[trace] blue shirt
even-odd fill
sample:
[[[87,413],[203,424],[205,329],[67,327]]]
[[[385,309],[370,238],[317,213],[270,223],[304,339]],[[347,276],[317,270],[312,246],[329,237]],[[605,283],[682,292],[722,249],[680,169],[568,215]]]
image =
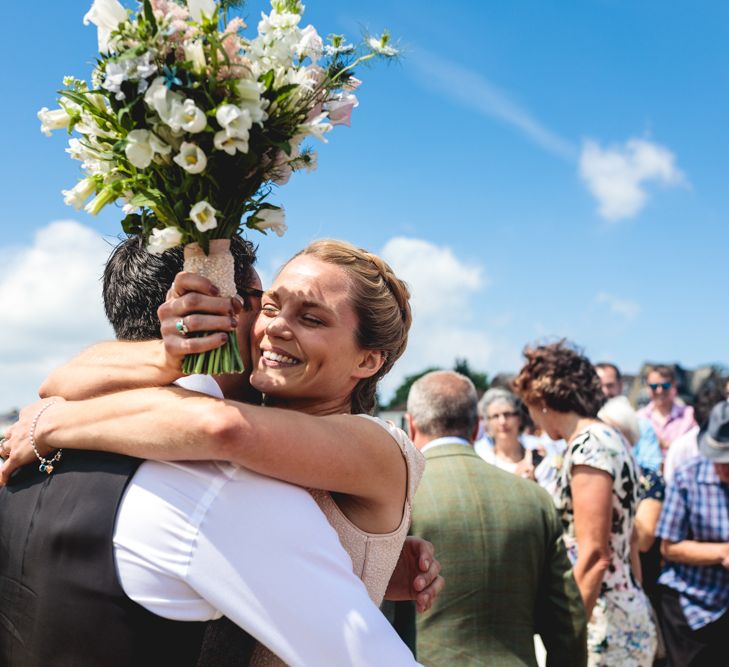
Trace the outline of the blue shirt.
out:
[[[687,462],[676,471],[673,483],[668,486],[664,504],[656,533],[659,537],[674,542],[689,540],[718,543],[729,542],[729,484],[721,482],[711,461],[701,456]],[[696,630],[720,618],[729,608],[729,571],[720,564],[708,566],[693,566],[667,561],[658,582],[674,589],[680,593],[680,603],[689,626]]]
[[[657,472],[661,470],[661,466],[663,462],[663,455],[658,438],[654,429],[649,420],[643,417],[639,417],[640,436],[638,441],[635,445],[633,451],[637,462],[641,468]]]

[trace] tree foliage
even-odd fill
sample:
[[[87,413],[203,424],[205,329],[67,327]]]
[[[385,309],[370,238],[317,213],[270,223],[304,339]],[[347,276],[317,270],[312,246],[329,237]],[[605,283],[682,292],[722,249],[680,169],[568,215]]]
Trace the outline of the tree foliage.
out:
[[[443,370],[438,367],[430,367],[418,373],[406,376],[401,384],[397,389],[385,409],[394,409],[404,407],[412,384],[420,378],[430,372],[438,370]],[[483,391],[487,390],[489,385],[487,374],[472,370],[467,360],[456,358],[453,369],[455,371],[470,378],[478,391]]]

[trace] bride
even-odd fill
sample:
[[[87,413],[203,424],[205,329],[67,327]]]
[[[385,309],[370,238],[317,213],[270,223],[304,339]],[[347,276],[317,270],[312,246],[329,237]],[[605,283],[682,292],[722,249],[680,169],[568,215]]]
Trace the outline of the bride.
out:
[[[408,290],[381,258],[340,241],[315,242],[289,261],[264,296],[251,334],[252,354],[251,385],[264,394],[266,407],[214,400],[168,386],[137,389],[80,401],[61,401],[46,411],[36,425],[35,439],[44,452],[59,448],[100,449],[160,460],[223,460],[308,488],[338,534],[374,602],[381,602],[409,526],[411,500],[423,471],[423,459],[402,431],[367,414],[374,409],[376,385],[405,349],[411,319]],[[231,301],[187,292],[190,284],[201,285],[201,278],[181,274],[175,283],[179,295],[160,309],[162,330],[168,341],[180,340],[176,324],[181,319],[189,331],[210,330],[210,321],[227,314]],[[24,411],[6,443],[11,468],[35,459],[26,436],[39,406]],[[219,334],[201,338],[185,338],[186,352],[220,344]],[[255,664],[275,664],[275,659],[259,649]],[[160,382],[168,382],[169,366],[159,369]],[[207,304],[209,315],[198,315],[201,303]],[[176,357],[177,375],[182,358]]]

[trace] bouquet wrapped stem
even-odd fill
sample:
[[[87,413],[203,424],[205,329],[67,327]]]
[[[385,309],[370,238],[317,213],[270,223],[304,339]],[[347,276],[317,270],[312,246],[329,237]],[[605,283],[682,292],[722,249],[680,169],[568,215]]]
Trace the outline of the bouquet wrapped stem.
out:
[[[208,278],[219,290],[222,297],[234,297],[237,293],[234,269],[234,260],[230,250],[230,239],[216,239],[209,242],[208,254],[198,243],[187,244],[184,249],[184,270]],[[182,369],[185,374],[208,374],[241,373],[245,370],[238,346],[237,331],[229,331],[227,341],[223,346],[207,352],[187,355],[184,360]],[[189,336],[202,336],[208,334],[202,333]]]

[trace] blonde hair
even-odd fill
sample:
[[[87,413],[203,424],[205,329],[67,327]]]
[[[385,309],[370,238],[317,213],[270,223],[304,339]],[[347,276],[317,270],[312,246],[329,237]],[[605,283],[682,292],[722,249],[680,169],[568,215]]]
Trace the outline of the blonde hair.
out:
[[[638,417],[626,397],[622,396],[618,396],[610,399],[605,403],[598,413],[598,418],[621,432],[632,446],[635,446],[640,437],[640,426]]]
[[[360,348],[381,351],[385,360],[378,372],[371,377],[360,380],[353,391],[351,399],[352,413],[373,413],[375,406],[375,395],[377,382],[386,375],[405,350],[412,319],[409,301],[410,293],[406,284],[395,275],[392,269],[386,262],[376,255],[346,242],[332,239],[323,239],[312,243],[294,256],[311,256],[325,262],[340,266],[345,270],[350,279],[350,295],[358,323],[355,338]]]

